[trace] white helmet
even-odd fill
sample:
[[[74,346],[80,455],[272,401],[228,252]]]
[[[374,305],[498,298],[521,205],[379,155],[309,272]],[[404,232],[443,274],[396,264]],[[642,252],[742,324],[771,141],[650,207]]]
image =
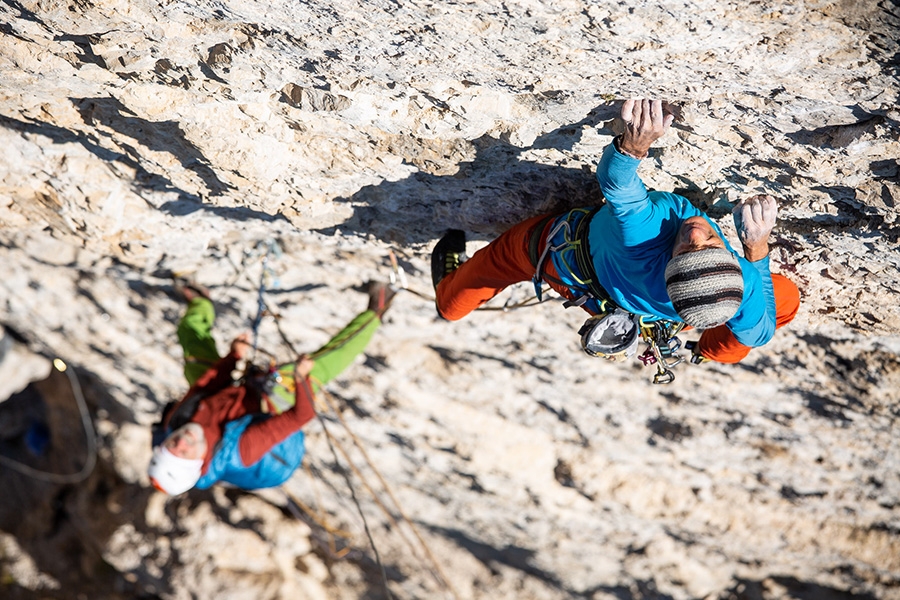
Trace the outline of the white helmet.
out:
[[[171,495],[176,495],[191,489],[199,480],[204,459],[189,459],[177,457],[161,445],[155,449],[148,468],[148,472],[152,484],[159,490]]]

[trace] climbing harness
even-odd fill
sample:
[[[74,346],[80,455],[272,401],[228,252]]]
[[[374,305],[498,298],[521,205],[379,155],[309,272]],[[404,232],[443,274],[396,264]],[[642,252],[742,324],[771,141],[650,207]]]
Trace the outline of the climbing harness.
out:
[[[85,480],[92,472],[96,464],[97,454],[95,431],[83,394],[78,378],[62,359],[54,358],[52,362],[54,367],[57,371],[66,373],[80,414],[87,445],[87,457],[84,465],[79,472],[71,474],[60,474],[47,472],[36,469],[8,457],[0,455],[0,462],[23,474],[42,481],[58,484],[74,484]]]
[[[536,296],[540,300],[544,280],[570,290],[573,297],[564,303],[565,307],[577,306],[586,308],[594,315],[586,320],[578,332],[583,350],[589,355],[617,362],[623,362],[636,355],[641,340],[647,344],[645,351],[637,357],[644,366],[656,365],[657,371],[653,378],[654,384],[667,384],[675,380],[671,368],[684,361],[678,353],[682,343],[677,335],[684,327],[683,323],[666,320],[657,320],[633,314],[616,305],[609,294],[597,280],[590,254],[588,236],[590,220],[599,208],[572,210],[558,217],[547,217],[536,225],[529,240],[529,256],[535,268],[533,280]],[[545,264],[554,254],[565,270],[565,282],[545,273]],[[544,244],[544,250],[538,255],[542,240]],[[544,230],[550,227],[549,232],[544,236]]]
[[[558,217],[550,216],[539,222],[532,231],[528,246],[529,257],[535,268],[535,273],[532,279],[536,295],[540,301],[543,281],[568,289],[574,297],[566,300],[564,304],[565,309],[574,306],[587,308],[592,314],[601,314],[606,312],[606,307],[615,308],[609,294],[597,280],[594,271],[588,243],[589,222],[600,207],[589,209],[574,209]],[[545,266],[552,253],[557,256],[571,282],[563,281],[545,272]],[[543,231],[554,221],[555,223],[545,237]],[[538,257],[537,253],[542,241],[545,249]]]

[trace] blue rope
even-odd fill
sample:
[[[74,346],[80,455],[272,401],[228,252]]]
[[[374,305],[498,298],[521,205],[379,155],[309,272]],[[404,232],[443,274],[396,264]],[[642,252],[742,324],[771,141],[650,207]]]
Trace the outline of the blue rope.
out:
[[[257,313],[252,323],[251,329],[252,335],[252,356],[255,356],[258,346],[259,328],[263,318],[267,310],[266,302],[264,297],[266,289],[266,278],[275,272],[269,266],[269,257],[270,253],[280,257],[281,250],[275,241],[270,239],[260,243],[258,246],[265,245],[265,251],[263,255],[262,268],[258,290],[258,296]]]

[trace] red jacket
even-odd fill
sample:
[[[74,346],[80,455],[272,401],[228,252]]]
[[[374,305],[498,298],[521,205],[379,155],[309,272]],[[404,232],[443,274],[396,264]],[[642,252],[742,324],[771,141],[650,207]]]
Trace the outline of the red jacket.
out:
[[[227,423],[247,415],[260,412],[260,396],[256,390],[245,385],[235,385],[230,376],[239,358],[231,352],[214,365],[202,375],[184,397],[164,419],[164,425],[168,426],[171,419],[189,399],[201,396],[195,411],[189,420],[202,426],[207,443],[207,450],[202,469],[203,475],[207,472],[210,462]],[[245,466],[250,466],[259,460],[272,448],[303,427],[315,414],[312,404],[313,394],[307,380],[297,380],[294,406],[285,412],[264,420],[252,423],[241,436],[239,444],[240,457]]]

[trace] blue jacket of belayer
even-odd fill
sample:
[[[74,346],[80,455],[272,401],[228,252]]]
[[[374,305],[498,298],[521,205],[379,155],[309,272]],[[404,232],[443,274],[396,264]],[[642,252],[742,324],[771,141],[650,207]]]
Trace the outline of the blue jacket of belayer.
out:
[[[222,438],[217,445],[207,471],[195,486],[201,489],[206,489],[218,482],[227,482],[243,489],[257,489],[277,486],[287,481],[301,464],[305,452],[304,435],[302,431],[297,431],[272,448],[257,462],[248,466],[243,464],[239,448],[239,440],[246,428],[255,420],[268,418],[268,415],[253,414],[242,417],[226,424]]]

